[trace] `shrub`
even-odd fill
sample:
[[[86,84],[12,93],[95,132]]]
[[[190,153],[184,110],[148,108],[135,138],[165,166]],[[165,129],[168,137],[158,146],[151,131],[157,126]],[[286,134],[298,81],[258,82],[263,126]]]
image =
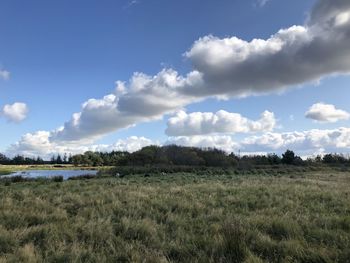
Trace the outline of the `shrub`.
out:
[[[54,178],[53,176],[51,180],[54,182],[63,182],[64,179],[63,176],[54,176]]]
[[[222,226],[221,231],[221,235],[222,239],[221,243],[217,249],[215,258],[216,257],[218,262],[244,262],[248,255],[249,251],[245,242],[245,233],[244,229],[239,221],[233,221],[235,222],[226,223]]]
[[[95,175],[86,174],[86,175],[75,176],[73,177],[69,177],[68,180],[78,180],[89,179],[93,179],[98,177]]]
[[[26,179],[21,176],[12,176],[14,177],[10,177],[11,182],[15,183],[20,182],[26,181],[24,180]]]

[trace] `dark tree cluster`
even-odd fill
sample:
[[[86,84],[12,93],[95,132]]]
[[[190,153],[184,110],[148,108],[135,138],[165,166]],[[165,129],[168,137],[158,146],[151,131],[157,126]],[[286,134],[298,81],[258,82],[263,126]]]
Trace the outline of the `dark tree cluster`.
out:
[[[191,147],[186,147],[174,145],[170,145],[166,146],[151,146],[145,147],[138,151],[131,154],[126,154],[119,159],[116,165],[121,166],[134,166],[157,165],[203,166],[210,167],[236,167],[234,166],[246,167],[260,165],[292,165],[299,166],[317,164],[324,164],[328,165],[333,164],[346,164],[350,165],[350,158],[339,154],[327,154],[322,157],[320,156],[303,160],[300,156],[296,155],[292,150],[287,150],[280,156],[274,153],[265,155],[249,155],[239,156],[233,153],[229,154],[221,150],[210,148],[206,149]]]
[[[323,156],[318,156],[314,158],[310,158],[304,161],[292,151],[288,150],[280,156],[273,154],[249,156],[239,156],[233,153],[229,154],[221,150],[211,148],[203,149],[205,148],[188,147],[173,145],[165,146],[147,146],[138,151],[131,153],[121,151],[103,152],[96,152],[88,151],[82,154],[73,155],[53,155],[49,161],[44,161],[41,157],[33,158],[25,157],[20,155],[10,158],[0,153],[0,164],[5,165],[15,165],[22,164],[26,165],[45,164],[72,164],[76,166],[150,166],[154,165],[171,166],[193,166],[216,167],[240,167],[245,168],[257,165],[294,165],[299,166],[303,165],[322,164],[329,165],[338,164],[350,165],[350,157],[338,154],[327,154]]]
[[[44,160],[39,157],[34,158],[26,157],[20,155],[10,158],[0,153],[0,165],[30,165],[51,164],[58,165],[69,164],[73,164],[77,166],[112,166],[117,164],[119,160],[130,154],[126,152],[121,152],[113,151],[108,153],[87,151],[84,154],[70,155],[65,154],[63,155],[58,154],[51,157],[50,160]]]
[[[327,154],[322,157],[322,160],[320,156],[316,157],[316,159],[320,160],[320,158],[324,164],[350,164],[350,159],[348,155],[346,158],[346,156],[339,154]]]
[[[71,164],[72,160],[72,155],[67,156],[66,152],[63,156],[59,155],[61,154],[53,155],[51,158],[49,163],[52,164]]]
[[[223,167],[234,166],[237,162],[236,158],[232,155],[228,155],[223,151],[216,149],[203,149],[191,147],[185,147],[173,145],[160,147],[158,146],[149,146],[145,147],[138,151],[128,155],[118,161],[117,165],[126,166],[134,166],[157,165],[165,165],[198,166]]]
[[[38,157],[34,158],[26,157],[19,155],[16,156],[12,158],[10,158],[0,153],[0,164],[3,165],[28,165],[41,164],[45,164],[45,162],[42,158]]]
[[[75,165],[76,166],[113,166],[118,164],[120,160],[130,155],[128,152],[113,151],[108,153],[104,152],[96,152],[88,151],[83,154],[78,154],[71,157],[70,163]]]
[[[53,164],[67,164],[71,163],[71,156],[67,157],[67,154],[64,154],[63,157],[60,155],[55,155],[51,157],[50,161],[46,161],[44,160],[40,157],[26,157],[21,155],[17,155],[12,158],[10,158],[0,153],[0,164],[3,165],[32,165]]]

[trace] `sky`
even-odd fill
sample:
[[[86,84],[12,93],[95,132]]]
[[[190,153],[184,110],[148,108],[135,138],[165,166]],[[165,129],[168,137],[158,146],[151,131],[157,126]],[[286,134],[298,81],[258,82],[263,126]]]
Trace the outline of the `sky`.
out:
[[[103,0],[50,1],[42,0],[0,0],[0,152],[13,156],[18,154],[48,158],[57,153],[78,153],[90,150],[102,151],[121,150],[134,151],[151,144],[161,145],[172,144],[201,147],[215,147],[230,152],[242,152],[251,154],[278,153],[291,149],[304,156],[334,152],[348,154],[350,150],[350,89],[350,2],[346,0],[219,0]]]

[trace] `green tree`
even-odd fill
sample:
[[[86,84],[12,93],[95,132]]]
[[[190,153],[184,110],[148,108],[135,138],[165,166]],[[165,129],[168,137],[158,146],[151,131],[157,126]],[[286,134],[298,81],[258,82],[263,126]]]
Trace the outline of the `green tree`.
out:
[[[289,150],[288,150],[283,154],[282,155],[282,160],[281,160],[283,164],[287,164],[290,165],[294,164],[294,163],[297,158],[299,159],[301,157],[297,157],[293,151]]]

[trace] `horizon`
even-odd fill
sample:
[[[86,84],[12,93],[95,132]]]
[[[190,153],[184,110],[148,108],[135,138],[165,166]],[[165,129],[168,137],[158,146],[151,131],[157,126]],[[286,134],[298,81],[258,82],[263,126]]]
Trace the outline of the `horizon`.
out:
[[[19,0],[6,0],[2,2],[0,58],[0,152],[9,156],[20,155],[31,157],[39,156],[45,159],[58,154],[76,154],[88,151],[135,151],[149,145],[163,145],[174,144],[183,146],[216,148],[229,152],[280,154],[289,148],[300,156],[313,156],[334,153],[348,155],[350,151],[350,109],[349,100],[350,46],[345,43],[350,43],[350,2],[345,0],[283,1],[237,1],[225,0],[218,4],[214,0],[170,1],[107,1],[102,4],[94,1],[84,1],[51,3],[41,0],[23,3]]]

